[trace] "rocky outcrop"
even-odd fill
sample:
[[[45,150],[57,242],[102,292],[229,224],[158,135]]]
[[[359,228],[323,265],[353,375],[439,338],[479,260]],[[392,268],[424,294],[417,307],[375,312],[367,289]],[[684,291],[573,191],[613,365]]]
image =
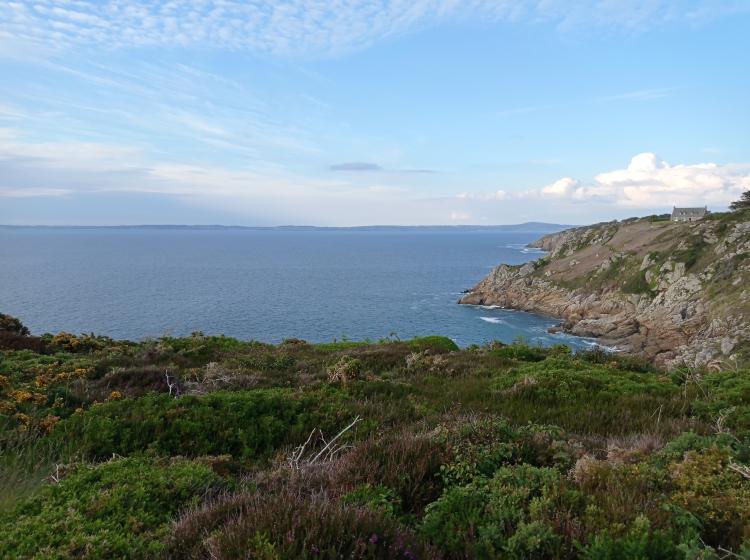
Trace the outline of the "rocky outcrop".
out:
[[[518,266],[500,265],[459,300],[463,304],[495,305],[559,317],[563,322],[556,328],[579,336],[596,337],[603,344],[625,352],[642,355],[661,366],[671,368],[681,365],[696,367],[728,364],[750,342],[750,297],[750,216],[727,215],[695,224],[679,224],[633,220],[576,228],[541,238],[532,245],[548,251],[548,255],[538,261]]]

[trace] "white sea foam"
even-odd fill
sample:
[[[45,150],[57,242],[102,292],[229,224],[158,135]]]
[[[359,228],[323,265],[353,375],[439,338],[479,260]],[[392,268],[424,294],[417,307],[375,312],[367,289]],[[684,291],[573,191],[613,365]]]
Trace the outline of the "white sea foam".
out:
[[[487,322],[495,324],[505,324],[507,323],[503,320],[495,317],[485,317],[483,315],[480,319]]]

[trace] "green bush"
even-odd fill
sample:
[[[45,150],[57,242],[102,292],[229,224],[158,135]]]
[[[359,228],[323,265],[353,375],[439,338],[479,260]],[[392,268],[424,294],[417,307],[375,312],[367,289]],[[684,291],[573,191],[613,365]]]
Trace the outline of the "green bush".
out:
[[[629,276],[622,285],[622,292],[629,294],[641,294],[652,295],[652,289],[645,277],[645,271],[637,271],[637,272]]]
[[[686,557],[683,552],[673,541],[670,535],[658,530],[653,531],[647,518],[639,517],[633,524],[628,533],[622,537],[614,537],[607,533],[603,533],[595,536],[590,544],[581,551],[581,558],[587,560],[646,560],[650,559],[671,560],[682,560]]]
[[[159,455],[177,455],[192,456],[229,454],[238,459],[263,459],[280,447],[303,439],[315,426],[328,433],[339,428],[349,417],[332,392],[328,398],[319,394],[299,395],[289,390],[270,389],[238,392],[217,392],[202,396],[186,396],[175,398],[162,394],[98,404],[86,411],[59,422],[50,437],[76,442],[82,458],[101,459],[116,454],[125,455],[144,452]]]
[[[728,448],[713,447],[702,451],[688,451],[683,460],[670,464],[668,468],[675,488],[670,498],[671,503],[689,512],[700,524],[701,537],[706,544],[729,549],[738,549],[745,539],[750,539],[750,484],[741,474],[730,468],[732,461]]]
[[[415,338],[409,341],[408,344],[417,351],[429,350],[443,352],[451,352],[460,350],[455,342],[448,337],[440,336],[426,336],[419,338]]]
[[[698,452],[713,448],[726,449],[734,459],[742,463],[750,462],[750,444],[729,433],[722,433],[707,435],[703,435],[692,432],[685,432],[667,443],[652,460],[664,467],[667,463],[682,460],[688,452],[693,451]]]
[[[495,378],[494,388],[499,391],[511,390],[533,395],[537,398],[586,402],[595,395],[597,399],[619,398],[624,396],[645,394],[664,397],[678,394],[679,390],[669,378],[655,375],[636,372],[625,372],[606,367],[599,367],[587,363],[575,362],[567,359],[549,358],[542,363],[523,365]]]
[[[537,466],[553,466],[566,469],[573,465],[573,452],[562,438],[561,432],[558,428],[530,424],[519,427],[512,426],[506,419],[488,417],[460,426],[458,430],[449,426],[443,428],[446,445],[452,456],[452,461],[441,468],[441,474],[446,486],[459,486],[491,478],[500,467],[513,464],[526,463]]]
[[[503,346],[493,349],[490,353],[495,357],[501,357],[526,362],[536,362],[543,361],[547,356],[548,352],[545,348],[532,346],[519,342],[517,342],[511,345]]]
[[[745,432],[750,431],[750,370],[745,369],[737,371],[712,372],[703,376],[701,384],[704,391],[710,391],[711,399],[700,399],[693,403],[692,407],[694,414],[711,423],[724,416],[724,427]]]
[[[382,485],[373,485],[366,483],[356,488],[345,495],[342,499],[343,503],[363,506],[374,511],[381,511],[390,516],[395,516],[399,514],[401,507],[401,501],[397,494],[391,489]]]
[[[484,558],[499,557],[522,558],[552,558],[566,555],[562,537],[553,530],[553,523],[559,524],[583,507],[582,495],[568,486],[560,472],[555,469],[535,467],[524,464],[499,468],[489,481],[477,481],[469,485],[448,488],[440,498],[426,509],[422,530],[432,542],[456,557]]]
[[[0,558],[64,559],[73,558],[91,559],[108,558],[159,558],[164,550],[163,539],[167,535],[172,518],[184,507],[196,504],[209,489],[220,487],[220,480],[208,467],[185,460],[156,461],[128,458],[91,466],[80,466],[57,484],[47,484],[36,495],[21,502],[12,510],[0,516],[4,534],[0,541]]]

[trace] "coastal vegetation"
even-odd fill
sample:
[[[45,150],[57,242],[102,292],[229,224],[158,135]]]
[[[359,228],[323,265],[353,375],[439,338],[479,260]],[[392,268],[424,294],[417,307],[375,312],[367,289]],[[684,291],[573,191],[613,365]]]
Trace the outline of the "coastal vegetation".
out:
[[[664,371],[643,360],[597,349],[575,353],[563,345],[549,348],[495,343],[460,349],[446,337],[318,344],[292,339],[274,345],[201,334],[133,342],[92,335],[29,335],[20,323],[3,315],[0,362],[0,558],[208,558],[231,559],[356,558],[451,559],[474,558],[668,558],[683,559],[750,558],[750,370],[740,365],[720,371],[682,367]]]

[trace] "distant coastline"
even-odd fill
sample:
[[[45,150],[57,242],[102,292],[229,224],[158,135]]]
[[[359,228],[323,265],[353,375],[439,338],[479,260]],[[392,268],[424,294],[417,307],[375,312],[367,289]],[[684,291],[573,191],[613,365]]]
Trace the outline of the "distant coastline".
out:
[[[514,232],[555,232],[564,230],[575,226],[540,222],[527,222],[518,224],[496,225],[418,225],[414,226],[396,225],[340,226],[320,226],[298,225],[263,226],[217,225],[142,224],[138,225],[10,225],[0,224],[0,229],[96,229],[129,230],[135,229],[168,230],[237,230],[260,231],[425,231],[483,231]]]

